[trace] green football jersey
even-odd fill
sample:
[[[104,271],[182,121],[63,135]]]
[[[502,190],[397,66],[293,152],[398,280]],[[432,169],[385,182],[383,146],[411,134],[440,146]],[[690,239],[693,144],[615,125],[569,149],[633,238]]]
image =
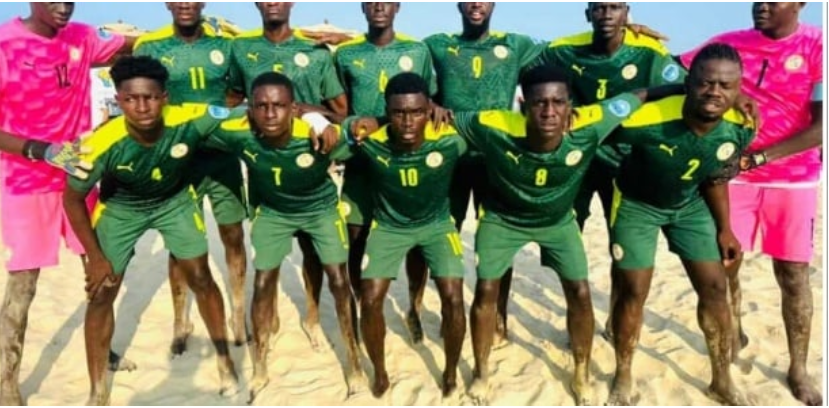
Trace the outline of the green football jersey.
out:
[[[368,41],[365,36],[360,36],[339,46],[334,57],[337,71],[348,96],[350,113],[354,115],[380,117],[385,116],[385,89],[388,81],[399,73],[412,72],[420,75],[429,85],[431,94],[436,93],[437,89],[433,74],[432,61],[427,46],[413,38],[397,33],[393,41],[385,46],[379,47]]]
[[[244,111],[235,113],[218,128],[206,141],[208,146],[233,153],[245,162],[248,172],[248,188],[250,196],[255,197],[254,208],[263,205],[287,217],[305,217],[327,212],[336,207],[338,202],[337,188],[328,172],[331,161],[348,155],[348,145],[343,143],[327,156],[313,150],[310,138],[311,130],[310,124],[294,117],[292,128],[292,138],[285,147],[273,148],[251,133],[247,115]]]
[[[260,74],[267,72],[279,72],[289,77],[293,82],[296,102],[314,105],[321,105],[323,101],[332,99],[345,93],[338,79],[331,54],[325,46],[318,46],[311,40],[303,36],[299,30],[294,31],[292,37],[283,42],[276,44],[264,37],[262,28],[238,35],[232,42],[233,67],[230,81],[232,89],[249,96],[252,83]]]
[[[166,84],[171,104],[178,105],[185,103],[203,103],[221,106],[226,104],[225,98],[229,85],[228,81],[231,64],[231,37],[219,36],[209,24],[203,24],[204,36],[192,43],[185,42],[175,36],[172,25],[140,37],[134,46],[134,55],[146,55],[159,60],[169,72],[169,79]]]
[[[576,108],[576,116],[569,132],[565,134],[559,147],[551,152],[539,153],[529,150],[526,145],[526,118],[520,114],[507,111],[487,111],[479,113],[455,113],[455,122],[458,132],[483,154],[487,163],[486,170],[490,187],[483,201],[484,214],[491,214],[513,225],[534,228],[555,225],[568,216],[572,216],[573,203],[580,188],[582,179],[595,155],[599,144],[624,120],[641,105],[639,98],[626,92],[602,103]]]
[[[128,132],[125,119],[122,115],[100,127],[82,143],[92,151],[83,158],[94,166],[86,180],[70,178],[69,185],[76,191],[89,192],[99,180],[101,184],[100,202],[119,205],[134,209],[154,209],[189,186],[189,173],[193,154],[203,138],[214,131],[229,114],[228,108],[215,106],[191,104],[185,107],[177,106],[166,106],[163,111],[165,129],[161,138],[150,146],[140,145]]]
[[[676,96],[645,105],[621,126],[611,141],[629,144],[632,148],[631,154],[624,159],[616,181],[618,189],[624,196],[661,208],[669,209],[679,207],[700,196],[699,187],[712,173],[721,169],[725,163],[743,152],[754,137],[755,131],[752,127],[746,127],[742,115],[732,110],[726,113],[722,121],[706,135],[698,136],[687,127],[682,118],[682,109],[686,96]]]
[[[433,57],[439,90],[437,101],[441,106],[457,111],[512,110],[520,74],[529,64],[535,60],[541,49],[527,36],[509,33],[491,32],[489,36],[480,41],[466,41],[458,34],[437,34],[424,39]]]
[[[467,144],[452,127],[445,127],[436,132],[433,128],[433,124],[429,122],[426,127],[426,140],[418,151],[402,153],[392,150],[389,143],[388,126],[383,127],[365,139],[361,146],[353,149],[356,155],[365,161],[374,195],[375,207],[374,218],[378,223],[398,228],[418,227],[432,223],[450,219],[449,204],[449,190],[455,166],[458,160],[467,150]],[[349,130],[349,120],[342,125],[344,129]]]
[[[624,43],[612,56],[598,55],[591,51],[592,32],[587,32],[578,35],[562,38],[553,42],[543,50],[534,65],[549,64],[557,66],[571,74],[572,98],[576,106],[591,104],[625,92],[667,84],[683,82],[686,74],[685,69],[675,62],[667,49],[658,41],[646,36],[625,35]],[[598,159],[617,168],[622,158],[630,149],[624,146],[603,146],[598,152]]]

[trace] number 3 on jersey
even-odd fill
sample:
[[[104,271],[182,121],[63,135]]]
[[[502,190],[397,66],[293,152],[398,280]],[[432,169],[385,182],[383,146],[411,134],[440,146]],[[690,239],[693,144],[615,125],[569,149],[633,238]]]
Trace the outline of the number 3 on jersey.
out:
[[[596,97],[598,100],[602,100],[606,98],[607,94],[607,86],[608,80],[606,79],[598,79],[598,87],[596,93]]]

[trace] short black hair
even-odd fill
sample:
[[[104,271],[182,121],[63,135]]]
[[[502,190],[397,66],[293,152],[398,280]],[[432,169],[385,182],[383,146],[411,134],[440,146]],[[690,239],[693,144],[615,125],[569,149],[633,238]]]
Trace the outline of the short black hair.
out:
[[[743,67],[741,58],[737,50],[732,46],[722,43],[712,43],[703,47],[694,58],[690,66],[689,73],[689,77],[694,77],[698,76],[702,68],[702,63],[712,60],[722,60],[731,61],[739,65],[741,71]]]
[[[564,83],[569,95],[571,92],[571,86],[569,78],[566,73],[556,66],[550,65],[542,65],[531,69],[522,76],[520,85],[523,94],[526,98],[528,96],[531,88],[536,85],[546,83]]]
[[[109,71],[116,88],[118,90],[123,82],[136,78],[146,78],[156,81],[162,89],[166,89],[166,83],[169,78],[169,73],[160,61],[148,56],[126,56],[118,59]]]
[[[408,72],[404,72],[393,77],[388,83],[385,90],[385,99],[387,103],[391,96],[406,94],[423,94],[428,100],[429,96],[429,88],[427,82],[418,74]]]
[[[288,77],[283,74],[275,72],[265,72],[254,79],[251,86],[250,96],[252,96],[257,89],[263,86],[273,85],[274,86],[280,86],[286,88],[289,92],[293,101],[294,95],[294,89],[293,82]]]

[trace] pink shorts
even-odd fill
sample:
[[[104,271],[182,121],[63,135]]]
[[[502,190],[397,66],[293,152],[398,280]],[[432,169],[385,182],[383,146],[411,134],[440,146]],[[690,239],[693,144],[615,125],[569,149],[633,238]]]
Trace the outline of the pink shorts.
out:
[[[3,191],[0,195],[0,228],[5,249],[4,257],[6,270],[12,272],[31,270],[58,265],[61,237],[65,240],[67,247],[76,254],[83,255],[85,251],[74,233],[64,211],[62,201],[63,192],[44,193],[27,195],[13,195]],[[88,197],[87,204],[90,211],[97,198],[97,192],[93,190]]]
[[[811,262],[813,256],[814,238],[814,226],[818,201],[818,187],[785,189],[763,187],[747,184],[733,184],[729,184],[730,214],[732,228],[744,251],[749,252],[753,251],[759,230],[762,252],[778,260],[807,263]]]

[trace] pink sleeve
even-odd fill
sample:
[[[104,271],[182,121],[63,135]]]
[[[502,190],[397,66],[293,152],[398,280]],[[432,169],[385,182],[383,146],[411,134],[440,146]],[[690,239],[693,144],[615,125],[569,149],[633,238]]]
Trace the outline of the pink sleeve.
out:
[[[808,65],[810,69],[810,76],[813,83],[816,84],[823,82],[823,45],[822,32],[819,32],[816,38],[816,43],[813,48],[813,52],[809,55],[810,60]]]
[[[89,46],[90,46],[89,51],[91,53],[93,65],[107,62],[122,48],[125,42],[125,38],[122,36],[110,33],[104,30],[91,28],[90,29],[88,40]]]
[[[0,101],[5,93],[5,89],[7,82],[8,70],[5,55],[0,51]]]

